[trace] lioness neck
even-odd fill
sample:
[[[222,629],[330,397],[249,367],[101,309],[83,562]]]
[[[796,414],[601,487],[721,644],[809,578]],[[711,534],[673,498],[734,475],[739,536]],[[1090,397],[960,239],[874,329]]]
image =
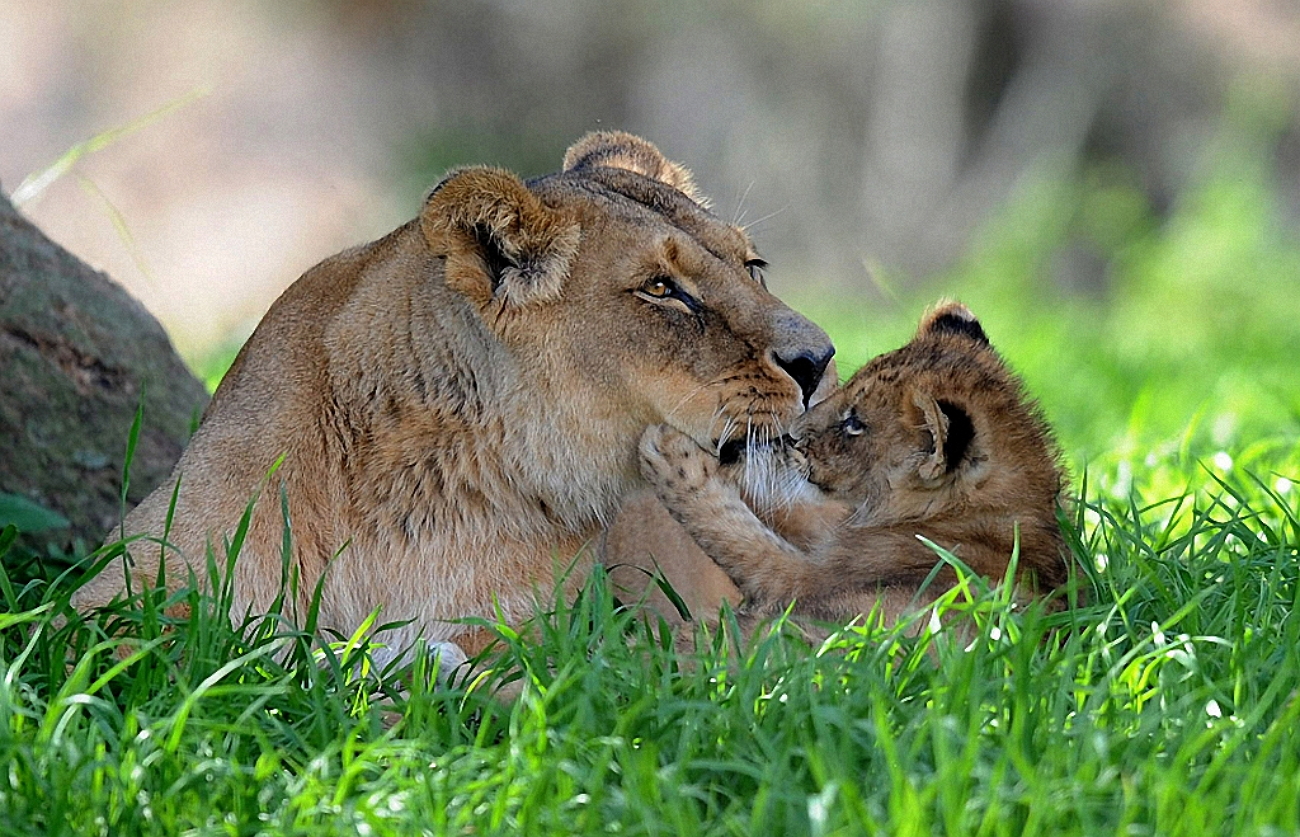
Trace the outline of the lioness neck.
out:
[[[496,340],[472,338],[485,327],[464,296],[449,290],[442,282],[438,259],[406,256],[417,248],[404,248],[390,256],[412,264],[370,264],[325,336],[331,395],[324,427],[341,472],[348,476],[349,500],[355,514],[376,531],[393,527],[414,542],[431,531],[459,536],[467,549],[500,539],[545,542],[547,550],[576,535],[588,539],[610,514],[628,479],[628,465],[594,456],[584,437],[582,416],[563,406],[564,394],[548,391],[535,373]],[[393,294],[394,275],[404,284],[401,294]],[[490,514],[466,514],[466,510],[485,510]],[[397,234],[419,234],[413,227]]]

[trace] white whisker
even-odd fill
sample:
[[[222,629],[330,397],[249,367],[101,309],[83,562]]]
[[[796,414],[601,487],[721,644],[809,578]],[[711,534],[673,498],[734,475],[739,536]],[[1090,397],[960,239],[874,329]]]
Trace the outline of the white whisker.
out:
[[[785,211],[788,207],[788,205],[777,209],[767,215],[760,218],[748,224],[742,225],[742,229],[748,232],[756,227],[757,225],[769,220]]]
[[[733,434],[737,426],[737,419],[733,416],[727,415],[721,432],[717,437],[717,448],[715,452],[717,455],[721,455],[721,447]]]
[[[723,382],[720,381],[711,381],[699,385],[685,395],[665,413],[665,419],[669,419],[676,414],[678,410],[702,391],[711,387],[718,386]]]
[[[756,182],[755,180],[751,180],[737,200],[732,222],[733,225],[743,227],[744,205],[750,193]]]

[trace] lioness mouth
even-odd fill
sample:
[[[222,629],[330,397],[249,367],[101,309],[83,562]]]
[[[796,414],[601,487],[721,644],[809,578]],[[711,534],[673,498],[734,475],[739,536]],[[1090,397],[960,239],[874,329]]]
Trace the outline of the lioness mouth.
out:
[[[726,465],[730,465],[738,462],[747,448],[748,442],[746,438],[734,438],[721,444],[718,450],[718,457],[721,464]]]
[[[721,442],[718,447],[718,457],[721,464],[726,465],[732,465],[739,461],[744,455],[754,453],[766,449],[789,447],[795,447],[795,441],[790,435],[785,435],[777,439],[762,441],[744,437],[733,438],[725,442]]]

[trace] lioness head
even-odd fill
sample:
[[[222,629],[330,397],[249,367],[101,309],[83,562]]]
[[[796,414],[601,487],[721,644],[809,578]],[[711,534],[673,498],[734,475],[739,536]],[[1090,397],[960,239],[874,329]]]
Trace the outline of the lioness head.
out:
[[[768,293],[762,275],[763,262],[745,231],[710,214],[685,169],[665,159],[652,144],[631,135],[607,132],[589,135],[569,149],[561,172],[524,182],[504,171],[478,168],[457,172],[435,188],[420,218],[430,249],[445,263],[446,283],[471,301],[485,326],[531,374],[532,380],[578,412],[578,420],[617,434],[630,469],[636,437],[647,423],[668,422],[714,450],[731,441],[780,437],[818,394],[835,384],[826,373],[834,350],[826,333]]]
[[[858,371],[843,387],[799,419],[794,429],[795,446],[807,459],[808,480],[829,495],[858,507],[854,522],[866,526],[922,521],[937,532],[965,533],[961,541],[986,542],[1004,556],[1010,554],[1011,520],[1020,525],[1026,564],[1041,561],[1040,579],[1054,585],[1064,581],[1063,544],[1054,514],[1065,480],[1050,429],[1021,383],[992,348],[977,318],[963,305],[948,302],[925,316],[914,339],[901,349],[880,356]]]

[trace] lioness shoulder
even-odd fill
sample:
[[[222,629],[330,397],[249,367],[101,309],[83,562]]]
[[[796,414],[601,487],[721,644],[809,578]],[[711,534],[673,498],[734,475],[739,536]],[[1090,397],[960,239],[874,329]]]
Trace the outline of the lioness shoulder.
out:
[[[778,502],[746,495],[745,483],[687,437],[664,425],[648,429],[641,444],[643,470],[664,507],[734,584],[749,614],[773,615],[795,601],[797,614],[838,622],[880,607],[891,617],[908,607],[941,560],[922,538],[952,552],[972,570],[994,580],[1003,579],[1018,546],[1018,579],[1026,590],[1050,590],[1066,580],[1065,545],[1056,514],[1066,480],[1048,426],[1020,382],[990,345],[979,322],[963,305],[946,304],[928,314],[910,344],[873,360],[838,390],[796,422],[792,430],[795,457],[783,454],[806,480],[805,489]],[[692,575],[711,576],[712,568],[691,561],[687,552],[669,555],[679,586],[692,587]],[[932,598],[956,580],[951,568],[941,567],[923,597]]]
[[[669,423],[702,445],[717,447],[748,433],[774,435],[804,412],[834,351],[825,333],[770,295],[755,273],[760,260],[748,235],[706,211],[687,170],[638,137],[608,131],[588,136],[569,149],[561,172],[526,181],[504,170],[476,167],[454,172],[432,190],[418,217],[379,240],[336,255],[306,272],[268,311],[219,388],[171,478],[126,517],[129,555],[84,585],[74,605],[86,610],[153,583],[164,563],[168,587],[207,582],[208,552],[215,551],[218,565],[251,500],[252,515],[233,570],[234,616],[269,608],[288,577],[297,580],[285,608],[291,617],[304,616],[319,588],[319,627],[348,634],[378,609],[384,622],[409,621],[388,640],[475,641],[456,620],[468,617],[523,619],[555,581],[555,563],[574,560],[612,517],[619,498],[639,484],[636,443],[647,424]],[[582,560],[568,583],[581,579]]]

